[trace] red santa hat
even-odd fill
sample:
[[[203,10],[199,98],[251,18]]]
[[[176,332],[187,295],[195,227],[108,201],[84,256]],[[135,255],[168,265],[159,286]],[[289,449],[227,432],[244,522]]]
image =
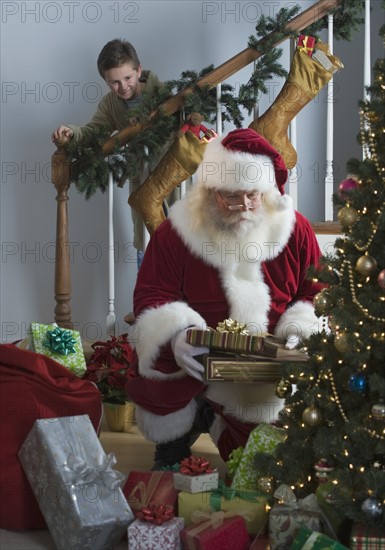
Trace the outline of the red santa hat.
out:
[[[288,177],[288,172],[283,159],[276,149],[263,137],[252,129],[237,129],[228,133],[224,138],[211,141],[206,148],[202,163],[197,174],[200,183],[206,187],[230,192],[238,190],[250,191],[257,190],[265,194],[271,192],[275,195],[284,196],[284,186]]]

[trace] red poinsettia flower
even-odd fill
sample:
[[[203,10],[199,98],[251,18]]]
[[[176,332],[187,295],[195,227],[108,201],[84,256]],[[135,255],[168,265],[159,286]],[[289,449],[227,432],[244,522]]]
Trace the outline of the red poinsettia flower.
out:
[[[101,393],[103,401],[115,404],[121,404],[128,401],[128,397],[124,389],[128,378],[135,375],[131,367],[133,352],[132,348],[128,341],[128,335],[124,334],[117,337],[111,336],[109,340],[105,342],[101,341],[95,342],[92,346],[94,351],[87,363],[87,370],[82,377],[95,383]]]

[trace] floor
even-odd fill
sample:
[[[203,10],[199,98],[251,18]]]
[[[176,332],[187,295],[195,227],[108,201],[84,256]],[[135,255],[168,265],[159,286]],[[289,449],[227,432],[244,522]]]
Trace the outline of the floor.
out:
[[[117,460],[115,468],[127,475],[132,470],[149,470],[153,464],[154,445],[150,442],[145,440],[135,425],[131,429],[128,433],[110,432],[103,421],[100,440],[106,453],[114,452]],[[0,550],[55,550],[53,540],[48,531],[32,531],[16,532],[0,530]],[[218,468],[221,475],[225,472],[225,466],[215,446],[207,434],[202,434],[192,447],[193,455],[206,457],[214,467]],[[127,550],[127,542],[120,542],[114,550]]]

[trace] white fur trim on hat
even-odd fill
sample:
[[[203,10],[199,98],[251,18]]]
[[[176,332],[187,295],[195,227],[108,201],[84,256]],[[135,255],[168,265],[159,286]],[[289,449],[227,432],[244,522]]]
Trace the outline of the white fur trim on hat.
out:
[[[196,173],[197,181],[208,188],[232,192],[237,190],[252,191],[256,190],[265,193],[277,187],[273,162],[269,156],[265,155],[258,155],[240,151],[233,151],[223,146],[220,139],[215,139],[207,145],[203,160]]]

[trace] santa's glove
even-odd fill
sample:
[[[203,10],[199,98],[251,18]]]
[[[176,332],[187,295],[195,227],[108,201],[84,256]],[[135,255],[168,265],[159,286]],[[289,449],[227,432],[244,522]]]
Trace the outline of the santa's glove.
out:
[[[171,340],[171,347],[174,354],[177,365],[182,369],[190,376],[202,382],[204,369],[203,365],[193,358],[195,356],[210,352],[209,348],[202,346],[194,346],[186,342],[186,333],[188,328],[177,333]]]
[[[290,350],[294,349],[299,345],[300,341],[300,340],[299,336],[295,335],[289,335],[286,342],[285,347],[285,348]]]

